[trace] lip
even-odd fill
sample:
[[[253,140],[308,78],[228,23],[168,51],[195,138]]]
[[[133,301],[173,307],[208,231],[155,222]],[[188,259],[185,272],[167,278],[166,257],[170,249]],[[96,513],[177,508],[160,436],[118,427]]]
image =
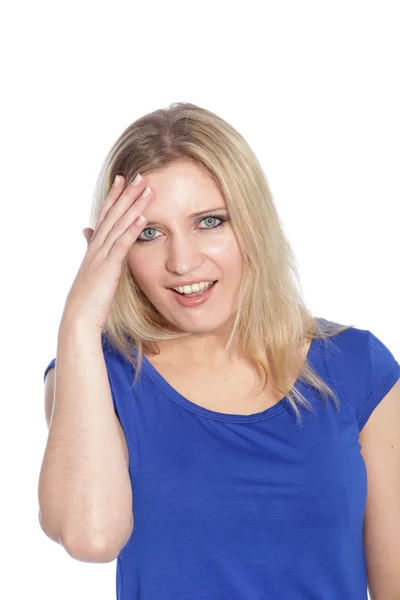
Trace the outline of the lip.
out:
[[[210,281],[214,282],[219,280],[206,279],[204,278],[202,279],[194,280],[189,282],[181,283],[176,283],[175,285],[168,287],[168,289],[172,289],[175,287],[183,287],[186,285],[191,285],[205,281]]]
[[[213,295],[214,289],[216,286],[216,282],[205,292],[199,296],[195,296],[189,297],[182,295],[175,291],[171,290],[174,295],[177,302],[184,306],[189,307],[195,307],[201,305],[207,301],[209,297]]]

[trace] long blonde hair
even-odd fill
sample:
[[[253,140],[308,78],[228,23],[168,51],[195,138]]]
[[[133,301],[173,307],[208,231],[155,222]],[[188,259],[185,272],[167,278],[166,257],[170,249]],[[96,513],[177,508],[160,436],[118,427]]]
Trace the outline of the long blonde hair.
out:
[[[215,114],[191,103],[179,102],[142,116],[126,128],[111,148],[100,171],[92,203],[91,223],[93,229],[116,174],[123,175],[127,186],[139,172],[143,174],[168,165],[176,161],[189,160],[204,166],[217,183],[225,199],[230,216],[230,220],[244,256],[245,267],[234,324],[225,350],[228,358],[234,347],[238,347],[254,366],[263,370],[265,377],[264,390],[271,377],[277,390],[287,396],[300,425],[301,419],[297,404],[312,412],[311,406],[295,385],[291,389],[287,375],[297,351],[312,339],[323,339],[327,343],[329,338],[355,326],[342,325],[312,316],[303,299],[296,259],[283,230],[266,177],[258,160],[246,141],[232,126]],[[153,355],[159,352],[157,342],[187,337],[192,334],[183,332],[167,321],[149,301],[137,284],[128,266],[125,258],[120,279],[102,335],[133,364],[135,373],[133,385],[137,380],[142,366],[143,354]],[[339,401],[334,393],[305,360],[298,379],[309,384],[322,394],[325,403],[330,395],[338,411]]]

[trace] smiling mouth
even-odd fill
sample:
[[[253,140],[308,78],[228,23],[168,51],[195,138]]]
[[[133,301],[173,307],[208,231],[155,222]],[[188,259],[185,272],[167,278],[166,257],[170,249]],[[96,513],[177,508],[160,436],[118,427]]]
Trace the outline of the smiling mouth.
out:
[[[218,280],[216,280],[208,287],[202,290],[196,291],[198,292],[193,292],[189,294],[185,293],[182,293],[172,288],[168,288],[172,291],[182,296],[187,297],[191,297],[200,296],[209,290],[214,287]]]

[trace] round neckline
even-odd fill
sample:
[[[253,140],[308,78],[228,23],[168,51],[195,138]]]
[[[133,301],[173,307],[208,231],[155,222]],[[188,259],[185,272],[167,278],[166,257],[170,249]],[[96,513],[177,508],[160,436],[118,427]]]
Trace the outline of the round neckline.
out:
[[[255,422],[270,418],[275,416],[285,409],[290,404],[289,399],[285,396],[275,404],[260,412],[246,415],[231,413],[224,413],[205,408],[191,401],[178,392],[157,370],[147,358],[144,354],[143,359],[142,368],[144,372],[163,393],[170,399],[182,407],[198,415],[216,420],[228,422],[240,422],[244,423]],[[314,359],[316,355],[318,339],[312,339],[306,357],[309,363],[314,367]],[[295,384],[298,390],[303,391],[306,384],[297,377]]]

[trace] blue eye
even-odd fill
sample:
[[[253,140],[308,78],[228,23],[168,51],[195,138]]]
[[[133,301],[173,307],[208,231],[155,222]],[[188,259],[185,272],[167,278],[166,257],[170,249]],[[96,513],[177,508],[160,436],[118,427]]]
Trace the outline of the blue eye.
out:
[[[211,227],[200,228],[206,231],[215,229],[223,225],[223,223],[227,221],[228,217],[224,215],[208,215],[203,217],[200,222],[208,220],[218,220],[221,222]],[[140,236],[135,241],[139,243],[144,242],[150,242],[154,240],[159,236],[148,239],[141,239]],[[141,234],[142,236],[145,232],[152,231],[158,231],[154,228],[146,228],[142,230]]]

